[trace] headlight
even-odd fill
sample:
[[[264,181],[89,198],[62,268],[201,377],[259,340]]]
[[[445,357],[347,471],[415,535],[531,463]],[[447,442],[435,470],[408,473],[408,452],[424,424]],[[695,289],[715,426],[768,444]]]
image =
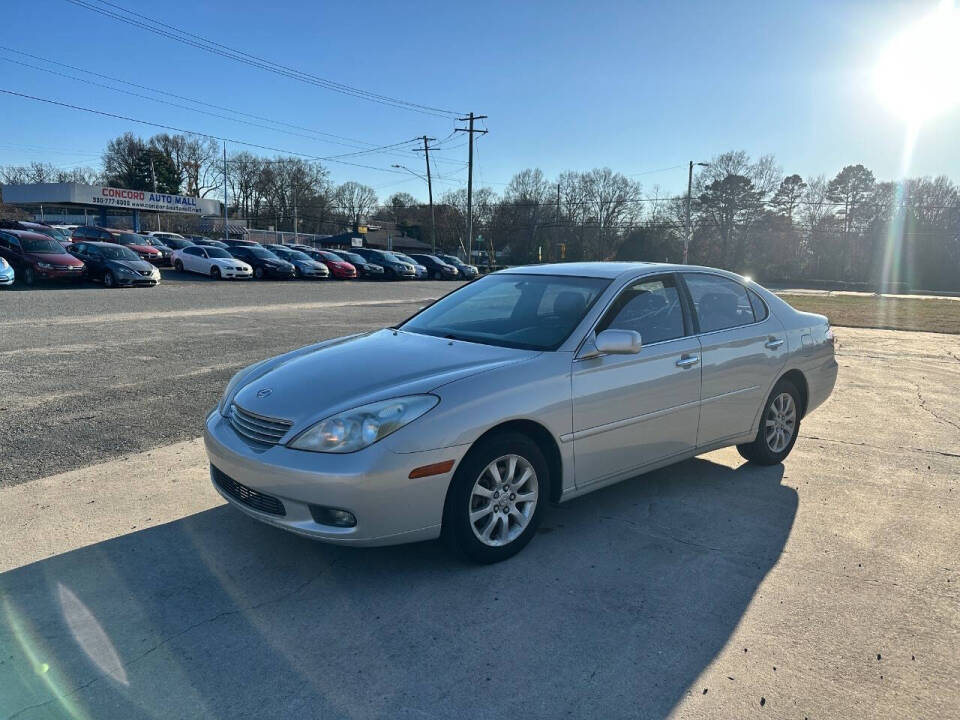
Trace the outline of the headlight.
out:
[[[54,265],[44,262],[37,262],[37,267],[41,269],[53,269]]]
[[[293,439],[287,446],[295,449],[327,453],[350,453],[369,446],[415,420],[430,410],[440,401],[435,395],[414,395],[373,403],[340,413],[320,421]]]
[[[129,269],[125,267],[118,268],[118,272],[123,275],[133,276],[137,276],[138,273]]]
[[[0,269],[5,269],[9,266],[8,265],[7,261],[1,256],[0,257]]]

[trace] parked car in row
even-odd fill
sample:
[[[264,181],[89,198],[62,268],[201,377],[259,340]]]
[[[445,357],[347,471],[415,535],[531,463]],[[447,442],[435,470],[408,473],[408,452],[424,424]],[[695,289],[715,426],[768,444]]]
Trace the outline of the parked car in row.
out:
[[[25,230],[13,229],[0,230],[0,255],[23,280],[26,285],[33,285],[37,280],[50,279],[80,281],[83,277],[84,266],[82,262],[66,252],[61,244],[48,235]]]
[[[387,251],[402,262],[412,265],[414,267],[416,279],[426,279],[429,275],[427,267],[417,261],[410,256],[397,251]]]
[[[101,281],[106,288],[130,286],[157,286],[161,278],[159,270],[151,263],[140,258],[138,254],[128,247],[119,244],[91,241],[80,241],[72,244],[68,251],[85,265],[84,275],[88,280]]]
[[[335,253],[338,257],[351,264],[356,268],[359,279],[376,280],[382,280],[384,277],[384,268],[362,256],[351,251],[341,250],[337,250]]]
[[[0,254],[0,287],[8,287],[13,285],[15,281],[15,270],[5,258]]]
[[[333,252],[311,248],[301,249],[306,255],[326,265],[332,276],[337,279],[354,279],[358,277],[357,268]]]
[[[438,259],[451,265],[457,268],[460,274],[461,279],[472,280],[478,277],[479,271],[476,266],[467,264],[455,256],[444,254],[437,254]]]
[[[229,239],[221,241],[229,247],[262,247],[261,243],[254,241],[239,239]]]
[[[369,248],[354,248],[353,252],[382,267],[384,272],[384,279],[396,280],[403,279],[416,279],[416,270],[413,264],[404,262],[394,255],[386,251]]]
[[[276,244],[262,246],[284,260],[294,265],[297,277],[302,278],[322,279],[330,277],[330,272],[323,263],[298,250],[294,250],[287,246]]]
[[[146,243],[146,237],[126,230],[108,228],[87,225],[75,227],[72,237],[72,242],[84,241],[107,242],[120,244],[128,247],[139,255],[141,259],[158,263],[162,261],[162,253],[157,249]]]
[[[48,224],[28,221],[14,220],[0,220],[0,228],[25,230],[46,235],[51,237],[66,248],[71,242],[70,235],[60,228]]]
[[[164,244],[158,237],[142,236],[144,244],[154,248],[161,253],[161,257],[157,260],[155,262],[160,265],[171,266],[172,262],[171,257],[173,252],[173,248]]]
[[[167,236],[162,238],[155,238],[160,242],[171,249],[171,251],[182,249],[194,245],[194,241],[184,238],[172,237],[171,234],[167,234]]]
[[[436,256],[432,255],[416,254],[411,257],[422,265],[427,269],[427,278],[437,280],[454,280],[459,279],[460,273],[456,266],[452,265],[441,260]]]
[[[194,245],[173,252],[173,265],[176,270],[202,274],[210,277],[215,280],[253,278],[253,270],[250,265],[232,256],[227,250],[209,246]]]
[[[259,246],[238,246],[230,247],[228,251],[232,256],[250,265],[253,269],[253,276],[257,279],[273,278],[284,279],[291,279],[296,277],[296,269],[293,264],[279,257],[265,248]]]

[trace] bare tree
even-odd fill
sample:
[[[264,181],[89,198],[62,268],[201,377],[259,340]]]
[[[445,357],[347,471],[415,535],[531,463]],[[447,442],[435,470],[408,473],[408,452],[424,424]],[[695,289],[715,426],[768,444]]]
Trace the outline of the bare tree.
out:
[[[355,228],[377,207],[377,196],[375,191],[372,187],[352,181],[348,181],[339,186],[334,193],[334,201],[338,208]]]

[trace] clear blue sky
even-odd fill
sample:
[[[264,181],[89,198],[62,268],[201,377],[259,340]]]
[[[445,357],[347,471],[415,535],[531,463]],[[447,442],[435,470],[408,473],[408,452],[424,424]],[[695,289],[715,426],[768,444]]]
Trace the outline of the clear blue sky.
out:
[[[476,183],[500,190],[517,169],[540,166],[550,177],[564,170],[609,166],[670,194],[685,188],[685,163],[732,149],[774,154],[786,172],[834,175],[844,164],[863,163],[884,179],[898,175],[904,126],[877,103],[868,79],[880,47],[903,25],[933,8],[935,2],[660,2],[541,2],[433,3],[210,0],[193,3],[127,2],[123,6],[215,41],[364,90],[438,107],[487,114],[490,133],[479,140]],[[182,95],[330,133],[383,145],[424,134],[445,139],[457,123],[352,98],[258,70],[155,36],[60,0],[34,0],[5,6],[2,45]],[[60,165],[93,164],[108,139],[129,129],[148,137],[154,129],[0,95],[0,164],[42,160]],[[0,61],[0,87],[323,157],[354,149],[219,119],[120,94]],[[922,128],[910,174],[948,174],[960,181],[960,109]],[[329,163],[334,181],[354,179],[374,185],[382,198],[399,189],[424,197],[423,183],[414,177]],[[439,191],[465,183],[466,138],[459,133],[438,153]],[[421,157],[405,150],[400,155],[373,154],[352,159],[382,168],[401,162],[421,172]]]

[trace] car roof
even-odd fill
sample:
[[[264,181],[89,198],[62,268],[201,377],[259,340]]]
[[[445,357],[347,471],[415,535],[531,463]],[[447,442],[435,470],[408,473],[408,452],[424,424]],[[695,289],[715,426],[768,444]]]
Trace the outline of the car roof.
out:
[[[570,262],[513,267],[498,271],[493,274],[522,274],[576,276],[614,279],[624,275],[646,272],[707,272],[724,276],[743,282],[748,279],[733,272],[712,267],[671,263],[643,262]]]
[[[12,234],[20,238],[49,240],[51,239],[49,235],[31,230],[12,228],[0,228],[0,231]]]

